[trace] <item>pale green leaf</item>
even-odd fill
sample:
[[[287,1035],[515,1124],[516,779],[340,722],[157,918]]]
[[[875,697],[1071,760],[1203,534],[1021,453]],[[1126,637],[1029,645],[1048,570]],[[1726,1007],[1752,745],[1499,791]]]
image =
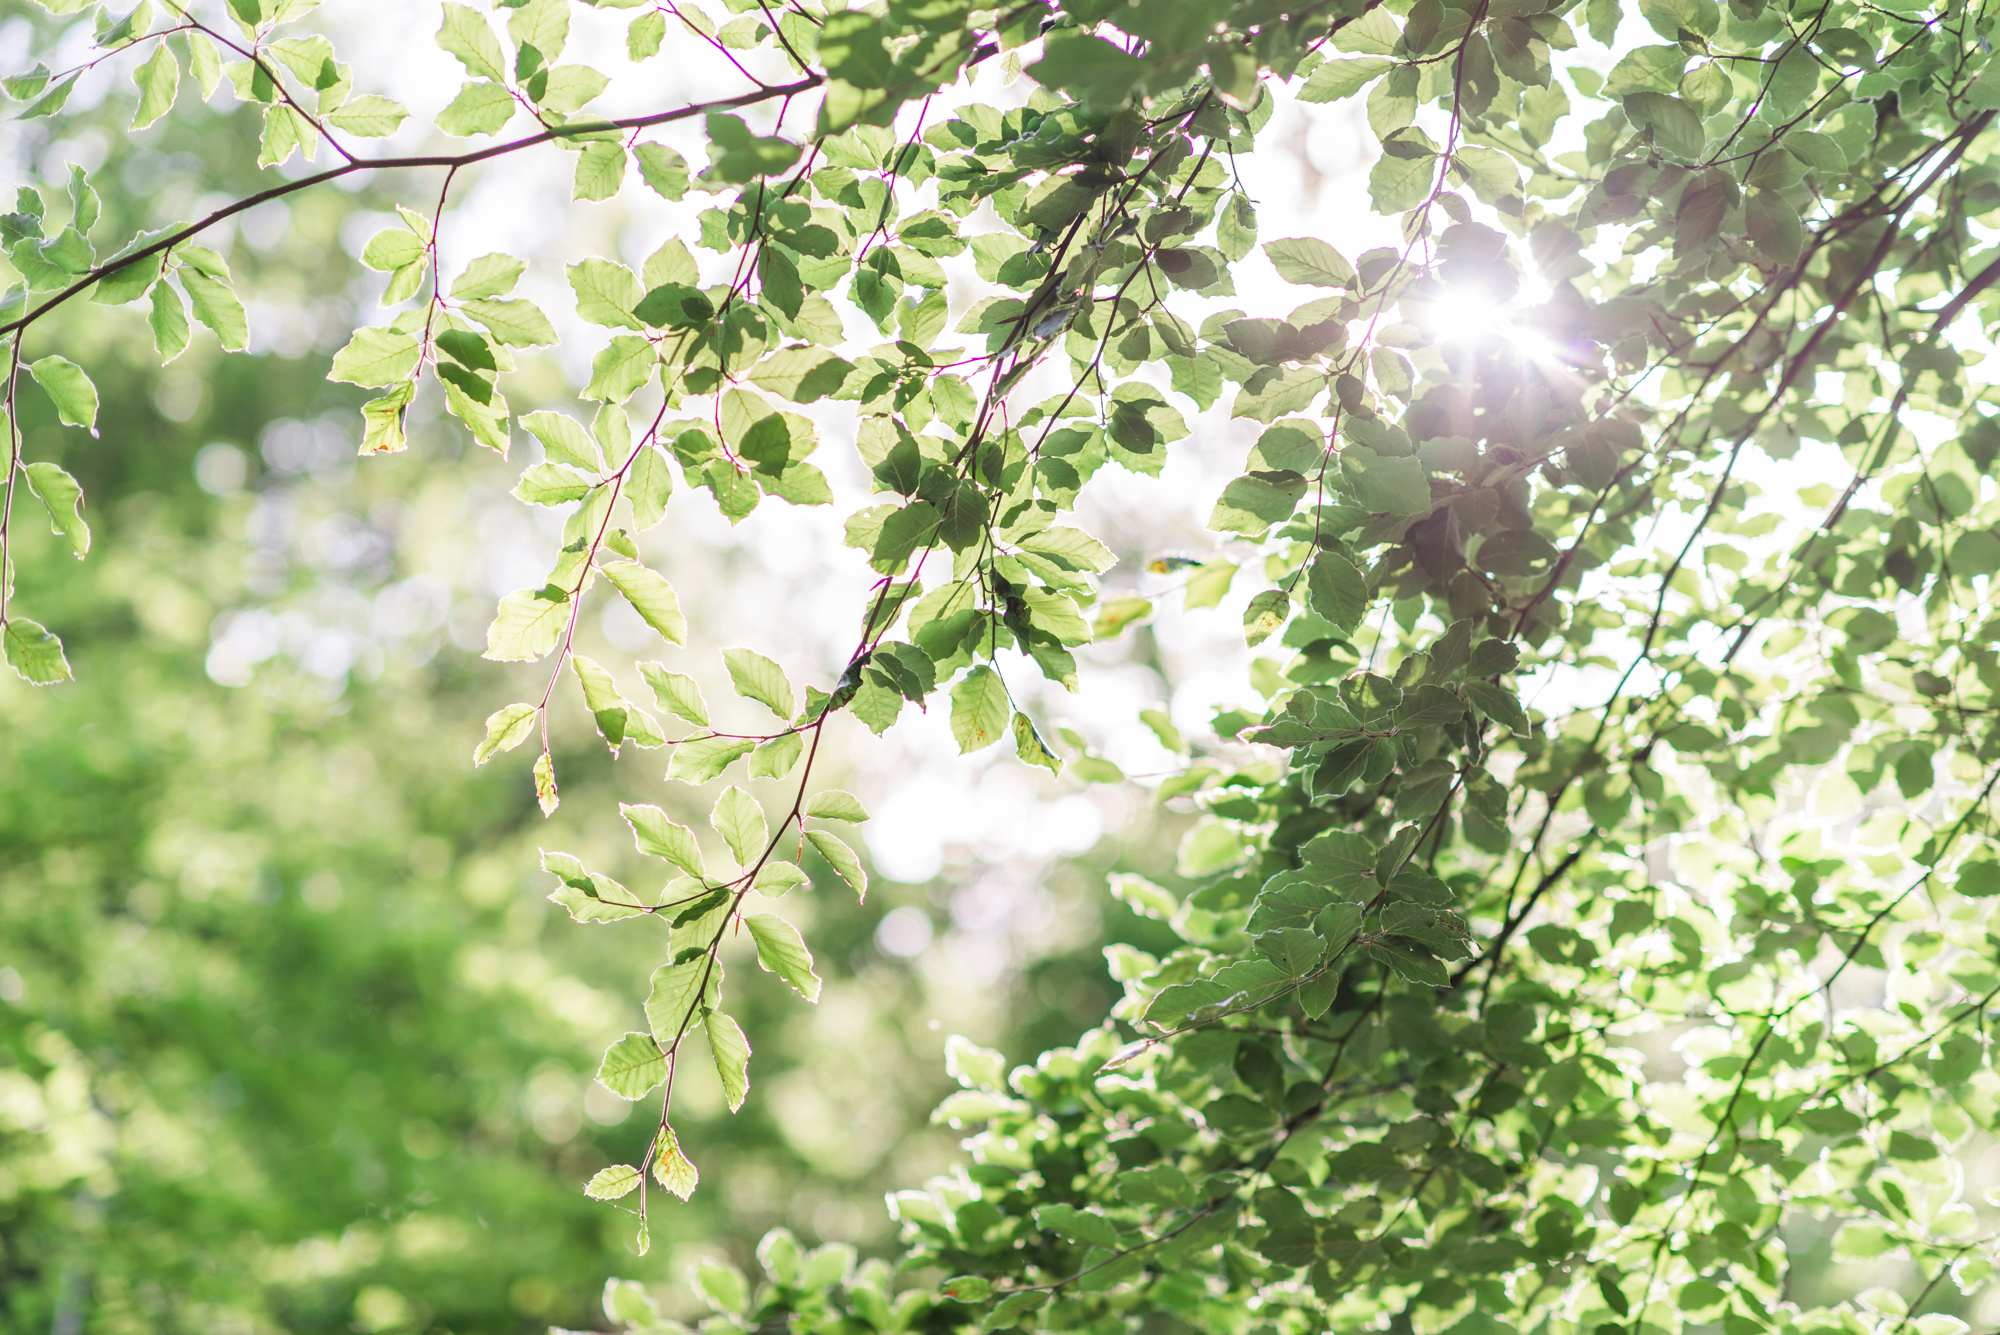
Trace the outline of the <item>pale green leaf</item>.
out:
[[[454,299],[467,300],[504,296],[513,290],[525,268],[523,261],[509,255],[494,253],[476,258],[466,266],[451,286],[450,293]]]
[[[706,953],[694,953],[688,958],[662,966],[652,974],[644,1010],[652,1035],[660,1046],[669,1048],[676,1044],[698,1005],[714,1005],[719,989],[718,970]]]
[[[658,662],[641,662],[638,669],[651,688],[658,705],[680,719],[699,727],[708,727],[709,718],[700,687],[691,676],[671,671]]]
[[[811,796],[805,807],[805,814],[810,817],[855,822],[861,822],[867,820],[867,814],[861,802],[849,792],[837,789],[822,789]]]
[[[741,1028],[734,1019],[719,1010],[711,1009],[704,1014],[704,1027],[726,1103],[732,1113],[738,1111],[746,1098],[749,1085],[748,1064],[751,1054],[751,1047]]]
[[[707,873],[696,836],[689,828],[671,820],[659,807],[645,804],[621,804],[620,811],[632,831],[636,847],[643,854],[664,859],[698,880],[706,880]]]
[[[409,115],[404,107],[391,99],[373,94],[365,94],[350,99],[326,116],[326,121],[335,128],[363,138],[381,138],[393,133]]]
[[[699,1172],[680,1145],[677,1135],[671,1126],[664,1126],[661,1130],[656,1144],[652,1172],[655,1181],[683,1201],[688,1200],[698,1185]]]
[[[507,63],[497,36],[483,16],[467,6],[447,0],[443,7],[444,19],[436,39],[441,48],[456,57],[474,77],[503,82]]]
[[[134,71],[133,78],[138,90],[139,98],[131,128],[135,130],[147,128],[172,109],[178,93],[180,77],[179,65],[168,43],[155,41],[151,55]]]
[[[388,387],[410,377],[417,367],[420,355],[418,334],[385,327],[366,327],[355,331],[349,341],[334,357],[328,375],[329,380],[370,387]]]
[[[583,426],[565,414],[549,411],[537,411],[521,417],[521,425],[541,442],[550,461],[578,469],[594,475],[604,470],[604,460],[595,441]]]
[[[742,696],[761,704],[782,720],[790,721],[796,708],[794,691],[781,667],[772,660],[751,650],[738,648],[724,651],[723,658],[734,688]]]
[[[719,776],[733,762],[751,751],[755,745],[754,740],[722,737],[702,737],[673,744],[667,775],[668,779],[697,785],[706,783]]]
[[[979,750],[999,740],[1009,729],[1012,707],[998,672],[984,664],[974,668],[953,690],[951,727],[962,754]]]
[[[649,625],[671,643],[684,644],[687,626],[676,595],[664,577],[635,561],[613,561],[602,566],[604,575]]]
[[[539,712],[533,704],[517,703],[506,706],[490,715],[486,720],[484,736],[475,749],[473,760],[475,766],[482,765],[494,755],[516,748],[532,734]]]
[[[809,1002],[816,1003],[821,992],[821,981],[814,971],[812,956],[798,930],[781,917],[769,914],[747,915],[745,922],[755,942],[761,966],[787,983]]]
[[[571,602],[568,596],[548,596],[549,590],[519,590],[501,599],[495,620],[489,626],[485,658],[497,661],[534,661],[547,655],[562,638],[571,614]]]
[[[89,376],[75,363],[60,355],[51,354],[28,364],[28,370],[53,403],[61,421],[70,425],[94,430],[99,404],[98,393]]]
[[[1292,283],[1333,287],[1350,286],[1356,282],[1356,271],[1330,244],[1317,238],[1288,238],[1267,243],[1264,249],[1280,276]]]
[[[805,835],[808,842],[856,893],[859,899],[865,899],[867,878],[859,857],[850,846],[836,835],[824,830],[808,830]]]
[[[18,675],[32,684],[47,685],[70,680],[72,675],[60,640],[38,623],[25,617],[14,616],[5,625],[0,640],[8,663]]]
[[[637,1168],[627,1164],[615,1164],[600,1170],[589,1179],[584,1188],[586,1195],[595,1200],[607,1201],[620,1199],[634,1191],[643,1180],[643,1176]]]
[[[25,464],[24,473],[29,490],[42,504],[49,516],[53,532],[67,540],[75,557],[80,560],[89,553],[92,534],[82,514],[84,499],[82,488],[75,478],[58,465],[51,462],[38,461]]]
[[[722,837],[739,864],[747,867],[756,861],[765,851],[770,841],[768,825],[761,805],[743,787],[732,785],[723,791],[711,812],[710,824]]]
[[[634,1032],[626,1034],[609,1046],[603,1054],[596,1078],[608,1091],[629,1101],[641,1098],[665,1080],[667,1063],[659,1045],[650,1034]]]
[[[196,319],[211,330],[224,350],[239,351],[248,344],[248,321],[244,307],[229,284],[221,278],[190,265],[184,265],[179,271],[182,285],[188,296]]]

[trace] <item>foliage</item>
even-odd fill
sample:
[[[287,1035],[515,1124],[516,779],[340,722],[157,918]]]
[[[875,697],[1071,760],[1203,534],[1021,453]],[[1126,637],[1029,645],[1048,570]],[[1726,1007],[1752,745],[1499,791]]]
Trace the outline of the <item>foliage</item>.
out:
[[[296,0],[230,0],[228,21],[44,0],[97,21],[98,61],[10,81],[28,116],[52,115],[98,63],[132,62],[140,126],[192,91],[260,105],[267,167],[326,146],[335,160],[186,224],[94,244],[99,208],[87,172],[27,189],[1,225],[11,265],[8,495],[31,493],[78,556],[91,546],[65,472],[26,447],[27,396],[72,430],[98,415],[87,366],[33,341],[65,302],[145,303],[164,357],[204,325],[225,349],[249,339],[229,257],[199,239],[234,214],[352,177],[422,170],[438,192],[366,244],[392,313],[334,355],[331,378],[363,388],[361,452],[398,453],[421,391],[501,455],[516,437],[506,393],[558,334],[510,256],[454,253],[447,206],[458,175],[525,152],[570,152],[577,202],[636,188],[693,204],[641,265],[580,255],[565,267],[578,317],[602,329],[574,411],[520,417],[542,450],[515,495],[565,515],[547,578],[500,601],[486,657],[548,665],[538,693],[492,713],[477,760],[517,752],[545,814],[563,801],[549,709],[574,688],[613,755],[666,751],[666,777],[706,791],[711,835],[646,802],[621,807],[649,876],[631,887],[564,851],[543,853],[554,900],[577,922],[666,937],[598,1078],[620,1097],[658,1099],[658,1122],[586,1188],[632,1212],[642,1253],[663,1191],[696,1195],[707,1146],[674,1122],[676,1083],[706,1067],[733,1111],[764,1079],[744,993],[817,994],[826,975],[783,900],[869,886],[848,836],[860,804],[813,782],[826,735],[852,718],[874,733],[935,702],[962,751],[1010,744],[1030,766],[1100,766],[1022,708],[1024,673],[1074,685],[1081,647],[1159,618],[1099,595],[1114,553],[1070,513],[1103,468],[1155,475],[1224,419],[1256,424],[1255,446],[1213,512],[1235,555],[1194,575],[1192,606],[1243,576],[1260,709],[1228,711],[1158,795],[1200,813],[1179,851],[1180,889],[1122,879],[1117,893],[1173,931],[1170,948],[1111,950],[1123,996],[1104,1023],[1023,1067],[961,1044],[944,1117],[971,1133],[958,1171],[893,1198],[908,1279],[771,1234],[759,1284],[719,1266],[696,1277],[724,1329],[1121,1329],[1171,1320],[1196,1329],[1896,1329],[1988,1282],[1995,1222],[1952,1161],[1991,1143],[1995,787],[1995,427],[1960,317],[1995,307],[1992,19],[1962,5],[1563,0],[976,6],[953,0],[725,8],[559,0],[443,7],[437,42],[467,73],[437,128],[477,139],[530,115],[541,128],[462,151],[362,157],[353,144],[401,130],[402,106],[358,85]],[[721,655],[748,724],[721,723],[673,660],[602,663],[575,649],[585,601],[622,598],[666,645],[701,644],[663,573],[673,508],[703,504],[761,525],[836,497],[812,455],[831,423],[850,433],[875,490],[844,525],[872,574],[851,654],[802,677],[750,646]],[[1394,241],[1349,257],[1319,237],[1265,239],[1232,165],[1286,100],[1355,103],[1381,143],[1366,186]],[[724,99],[589,120],[609,80],[563,55],[588,9],[622,10],[635,60],[706,42],[751,84]],[[8,661],[31,683],[71,674],[24,581],[0,602]],[[1504,337],[1439,338],[1423,322],[1478,292]],[[1828,1268],[1894,1253],[1915,1269],[1903,1293]],[[1229,304],[1262,264],[1297,292],[1265,311]],[[658,1328],[644,1292],[613,1288],[613,1319]],[[655,132],[698,123],[706,158],[691,162]]]
[[[627,991],[652,963],[646,940],[577,932],[543,902],[534,848],[549,839],[518,777],[464,764],[493,686],[445,632],[492,611],[484,573],[398,535],[467,531],[507,497],[480,458],[431,458],[422,479],[347,463],[343,391],[323,385],[324,357],[263,354],[150,370],[150,352],[111,340],[91,356],[105,441],[244,441],[185,448],[78,450],[64,459],[92,494],[92,521],[110,540],[80,564],[57,535],[23,528],[19,551],[37,569],[36,606],[92,646],[88,669],[59,693],[1,681],[0,948],[0,1330],[519,1330],[587,1323],[608,1275],[666,1279],[698,1248],[802,1217],[841,1223],[852,1240],[879,1249],[889,1231],[881,1194],[950,1152],[950,1132],[924,1123],[949,1082],[936,1062],[943,1036],[912,1033],[908,1015],[1010,1009],[1035,1046],[1058,1040],[1108,999],[1095,952],[1063,950],[1042,965],[1035,994],[1002,979],[982,998],[932,986],[874,949],[875,915],[821,915],[808,929],[828,993],[810,1009],[777,988],[741,997],[741,1021],[790,1079],[733,1119],[718,1100],[689,1099],[676,1117],[693,1139],[728,1143],[704,1165],[727,1181],[659,1222],[654,1258],[634,1261],[625,1222],[576,1189],[634,1133],[609,1092],[588,1092],[604,1042],[629,1028]],[[577,812],[614,810],[618,783],[580,710],[564,716],[558,751]],[[243,139],[209,133],[174,148],[222,176]],[[319,227],[308,215],[267,262],[307,265]],[[829,1155],[824,1130],[859,1106],[870,1126]],[[577,819],[580,846],[615,858],[614,841]],[[196,382],[210,390],[188,417],[163,415]],[[884,904],[910,906],[923,887],[889,886]],[[828,778],[852,783],[851,756],[834,753]],[[284,451],[305,439],[317,450],[307,470]]]

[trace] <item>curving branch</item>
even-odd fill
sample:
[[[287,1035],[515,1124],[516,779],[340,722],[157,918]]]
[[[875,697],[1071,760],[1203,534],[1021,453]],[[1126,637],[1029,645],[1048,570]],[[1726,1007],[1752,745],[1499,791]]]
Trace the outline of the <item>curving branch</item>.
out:
[[[164,253],[239,213],[329,182],[365,172],[434,168],[456,170],[557,141],[604,132],[639,130],[702,116],[712,111],[733,109],[798,95],[824,83],[821,75],[809,73],[799,79],[723,98],[632,117],[572,123],[464,153],[416,155],[360,159],[260,191],[237,200],[145,246],[98,265],[71,284],[12,321],[0,325],[0,337],[16,334],[101,280],[147,258]]]

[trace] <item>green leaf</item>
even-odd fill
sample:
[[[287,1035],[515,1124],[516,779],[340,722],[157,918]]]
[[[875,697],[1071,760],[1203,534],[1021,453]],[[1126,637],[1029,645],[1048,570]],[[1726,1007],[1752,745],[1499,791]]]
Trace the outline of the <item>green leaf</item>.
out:
[[[7,662],[22,679],[34,685],[49,685],[73,679],[60,639],[29,618],[15,616],[6,622],[0,638]]]
[[[617,335],[593,360],[591,378],[583,392],[585,398],[602,402],[623,403],[644,385],[658,363],[657,351],[646,339],[633,335]]]
[[[704,1027],[726,1103],[732,1113],[739,1111],[746,1097],[749,1085],[748,1064],[751,1054],[750,1044],[736,1021],[721,1010],[710,1009],[703,1015]]]
[[[1746,210],[1747,234],[1768,266],[1785,269],[1797,262],[1805,245],[1805,231],[1797,211],[1780,195],[1772,191],[1757,191],[1750,195]]]
[[[465,85],[438,115],[436,125],[445,134],[463,138],[498,132],[512,117],[518,105],[507,88],[496,82],[476,81]]]
[[[1385,144],[1385,151],[1369,173],[1369,196],[1377,212],[1392,215],[1416,208],[1428,197],[1436,179],[1436,162],[1429,150],[1413,140],[1392,139]]]
[[[1357,504],[1366,510],[1398,516],[1427,514],[1431,506],[1431,491],[1422,461],[1412,456],[1379,456],[1362,447],[1352,446],[1341,453],[1343,477]]]
[[[517,702],[504,707],[488,716],[483,738],[474,751],[473,762],[476,767],[482,765],[496,754],[515,749],[533,733],[539,712],[535,705]]]
[[[370,387],[387,387],[409,378],[418,366],[420,348],[417,334],[384,327],[365,327],[355,331],[349,341],[334,357],[328,375],[329,380]]]
[[[549,411],[538,411],[522,417],[521,423],[543,446],[549,460],[594,475],[603,471],[605,463],[595,441],[583,426],[565,414]]]
[[[580,318],[597,325],[637,330],[643,327],[633,313],[644,294],[637,275],[620,263],[599,259],[587,259],[569,267],[568,278],[576,298],[577,313]]]
[[[627,740],[642,746],[656,746],[665,743],[656,723],[622,697],[610,672],[593,659],[581,654],[571,654],[569,661],[593,720],[615,756]]]
[[[794,690],[781,667],[771,659],[747,649],[732,649],[724,651],[723,658],[732,683],[739,695],[761,704],[783,721],[790,721],[796,709]]]
[[[2000,895],[2000,862],[1988,858],[1966,862],[1959,870],[1955,887],[1959,894],[1975,898],[1985,898]]]
[[[156,282],[151,289],[149,297],[149,324],[157,351],[163,365],[174,361],[190,342],[190,321],[181,296],[167,282]]]
[[[1528,736],[1533,732],[1532,724],[1513,691],[1490,682],[1469,680],[1464,687],[1466,694],[1481,713],[1506,727],[1517,735]]]
[[[627,160],[624,148],[620,143],[599,141],[587,144],[577,156],[573,185],[573,198],[583,201],[595,201],[607,199],[616,194],[624,178]]]
[[[731,763],[750,752],[756,744],[754,740],[722,737],[702,737],[673,744],[667,775],[668,779],[697,785],[707,783],[720,775]]]
[[[1043,58],[1027,69],[1027,74],[1046,88],[1064,90],[1080,101],[1114,108],[1124,103],[1143,80],[1143,62],[1120,46],[1104,38],[1072,28],[1061,28],[1052,33],[1045,42]]]
[[[849,845],[831,832],[823,830],[807,830],[806,840],[811,846],[857,894],[858,899],[865,900],[867,878],[859,857]]]
[[[1244,613],[1245,640],[1249,647],[1254,647],[1266,640],[1280,628],[1290,616],[1291,604],[1289,595],[1282,589],[1265,589],[1253,596]]]
[[[605,1049],[596,1077],[599,1083],[619,1097],[636,1102],[665,1080],[667,1068],[666,1058],[651,1034],[631,1031]]]
[[[393,271],[414,263],[424,257],[427,249],[425,239],[405,227],[392,227],[377,233],[365,246],[361,258],[366,267],[383,272]]]
[[[525,269],[524,262],[509,255],[494,253],[479,257],[468,263],[451,287],[450,295],[459,301],[503,296],[512,291]]]
[[[612,561],[601,567],[605,576],[648,625],[673,644],[684,644],[687,627],[677,596],[665,578],[637,561]]]
[[[84,499],[81,486],[66,470],[51,462],[39,461],[25,464],[24,471],[29,490],[41,503],[49,515],[53,532],[67,539],[75,557],[80,560],[88,554],[91,544],[91,532],[82,515]]]
[[[28,364],[28,370],[54,404],[60,420],[69,425],[94,430],[99,404],[98,393],[90,378],[77,364],[60,355],[51,354]]]
[[[861,823],[867,819],[867,813],[859,800],[850,793],[837,789],[823,789],[810,796],[805,808],[805,814],[810,817]]]
[[[665,859],[698,880],[706,880],[706,870],[696,837],[690,829],[673,821],[658,807],[644,804],[621,804],[620,811],[633,833],[635,845],[642,854]]]
[[[1388,59],[1365,57],[1353,59],[1328,61],[1318,67],[1299,89],[1298,96],[1301,101],[1312,103],[1338,101],[1352,96],[1391,68],[1393,63]]]
[[[672,473],[664,454],[656,445],[647,444],[640,448],[627,471],[625,494],[631,505],[636,530],[644,531],[656,525],[664,518],[673,487]]]
[[[207,272],[184,264],[179,273],[182,285],[187,294],[196,318],[215,334],[220,345],[227,351],[240,351],[247,345],[248,333],[247,315],[241,302],[227,282]]]
[[[1289,238],[1267,243],[1264,248],[1280,276],[1292,283],[1317,286],[1344,287],[1354,285],[1358,279],[1354,269],[1330,244],[1316,238]]]
[[[1688,52],[1678,45],[1653,45],[1635,48],[1619,59],[1606,78],[1602,92],[1608,98],[1623,98],[1637,92],[1672,93],[1679,87],[1689,59]]]
[[[749,867],[763,854],[770,843],[768,824],[761,806],[745,789],[732,784],[722,792],[711,812],[710,823],[723,838],[739,865]]]
[[[397,386],[389,393],[363,404],[364,433],[360,453],[365,454],[398,452],[407,447],[404,429],[404,413],[414,393],[414,385],[406,382]]]
[[[600,1170],[589,1179],[584,1188],[586,1195],[595,1200],[607,1201],[620,1199],[634,1191],[643,1180],[643,1176],[637,1168],[626,1164],[615,1164]]]
[[[1013,717],[1012,728],[1017,756],[1023,763],[1047,769],[1052,774],[1061,774],[1062,762],[1045,744],[1026,713],[1016,712]]]
[[[443,7],[444,19],[436,39],[439,47],[456,57],[473,76],[504,83],[505,58],[498,38],[484,17],[465,5],[447,0]]]
[[[545,817],[552,815],[558,809],[560,801],[554,772],[552,754],[545,749],[534,762],[532,774],[539,807]]]
[[[803,753],[803,743],[798,732],[788,731],[760,744],[754,753],[749,767],[750,777],[782,778],[792,770]]]
[[[1646,91],[1633,93],[1623,98],[1624,109],[1635,125],[1651,132],[1654,143],[1663,151],[1690,162],[1700,159],[1705,146],[1705,136],[1699,115],[1692,107],[1678,98],[1664,93]]]
[[[651,688],[660,707],[685,721],[700,727],[709,726],[709,718],[700,686],[688,675],[670,671],[658,662],[641,662],[638,669]]]
[[[817,1003],[822,985],[813,968],[813,959],[800,934],[789,922],[774,914],[747,915],[744,920],[756,944],[760,965],[786,982],[810,1003]]]
[[[1079,529],[1054,525],[1022,539],[1020,549],[1051,558],[1067,569],[1102,574],[1116,564],[1116,558],[1104,544]]]
[[[807,403],[836,394],[853,369],[852,364],[821,348],[785,348],[773,353],[751,370],[749,380],[760,388],[797,403]]]
[[[644,1009],[653,1037],[661,1047],[668,1048],[676,1044],[698,1005],[714,1005],[719,990],[717,976],[720,966],[714,966],[705,952],[692,952],[688,958],[657,968],[652,975]]]
[[[1359,626],[1366,608],[1368,595],[1366,578],[1356,566],[1338,553],[1323,550],[1314,557],[1308,580],[1309,601],[1313,612],[1333,625],[1337,631],[1346,634]]]
[[[574,470],[550,463],[531,465],[523,472],[511,494],[525,503],[542,506],[557,506],[583,499],[592,489],[591,481]]]
[[[773,857],[767,860],[755,879],[754,886],[759,892],[771,897],[779,897],[810,885],[810,879],[805,872],[794,863]]]
[[[365,94],[350,99],[325,117],[326,121],[335,128],[363,138],[380,138],[393,134],[409,114],[402,105],[388,98],[372,94]]]
[[[634,61],[646,60],[658,53],[665,36],[665,18],[661,12],[653,11],[636,17],[627,30],[627,56]]]
[[[1116,1226],[1102,1215],[1066,1204],[1049,1204],[1036,1207],[1033,1213],[1034,1222],[1038,1228],[1055,1233],[1073,1242],[1089,1246],[1114,1247],[1119,1246],[1119,1234]]]
[[[1390,938],[1368,946],[1369,952],[1387,964],[1399,976],[1411,982],[1431,987],[1443,988],[1449,986],[1451,976],[1444,964],[1425,949],[1403,938]]]
[[[980,665],[972,670],[952,691],[952,731],[962,754],[981,749],[999,740],[1009,730],[1012,707],[1001,678],[990,666]]]
[[[534,661],[546,656],[562,638],[571,615],[571,599],[560,591],[542,590],[519,590],[500,600],[496,617],[489,627],[485,657],[497,661]]]
[[[167,42],[159,41],[154,44],[152,54],[134,71],[133,78],[140,95],[131,128],[135,130],[146,128],[156,122],[172,108],[178,93],[180,77],[179,64]]]
[[[570,26],[570,0],[526,0],[517,4],[508,20],[508,34],[518,48],[534,48],[544,66],[554,64],[566,44]]]
[[[545,314],[531,302],[521,299],[494,298],[466,300],[460,308],[468,317],[482,325],[499,342],[508,346],[545,346],[557,342],[556,332]]]
[[[784,171],[797,161],[802,151],[799,145],[779,137],[755,135],[740,117],[722,111],[712,111],[707,114],[706,122],[712,155],[710,173],[718,182],[739,184]]]
[[[697,1168],[685,1154],[672,1127],[662,1126],[656,1145],[652,1172],[655,1181],[683,1201],[689,1200],[698,1184],[699,1176]]]
[[[635,152],[642,179],[651,190],[670,201],[678,201],[686,194],[690,179],[689,168],[684,158],[672,148],[657,143],[645,143],[637,146]]]
[[[1261,538],[1271,526],[1289,520],[1308,484],[1302,475],[1288,470],[1270,470],[1248,474],[1235,478],[1226,485],[1208,520],[1208,527],[1218,532]]]

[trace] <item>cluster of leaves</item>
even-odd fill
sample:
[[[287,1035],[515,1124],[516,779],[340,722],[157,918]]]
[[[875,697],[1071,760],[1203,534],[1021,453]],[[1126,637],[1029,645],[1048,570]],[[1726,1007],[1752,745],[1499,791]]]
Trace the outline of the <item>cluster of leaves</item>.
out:
[[[545,811],[558,802],[548,708],[567,668],[609,748],[669,748],[671,781],[785,780],[781,816],[733,782],[711,804],[727,867],[658,806],[624,807],[638,850],[672,868],[663,888],[636,890],[553,852],[554,900],[581,923],[662,920],[668,938],[637,1029],[605,1052],[599,1079],[627,1099],[664,1091],[648,1142],[586,1189],[636,1206],[644,1248],[649,1183],[686,1197],[699,1175],[669,1116],[682,1057],[699,1031],[730,1108],[748,1096],[752,1045],[723,1007],[724,949],[740,922],[761,965],[810,1002],[820,986],[805,942],[768,901],[811,886],[805,847],[862,893],[859,859],[825,823],[860,819],[860,803],[810,784],[823,730],[850,714],[876,732],[938,695],[966,752],[1010,739],[1024,763],[1063,768],[1002,675],[1021,663],[1072,686],[1080,647],[1156,616],[1148,601],[1098,597],[1111,550],[1063,518],[1102,467],[1156,475],[1201,412],[1261,428],[1210,522],[1246,556],[1202,568],[1187,601],[1212,603],[1244,565],[1260,579],[1244,615],[1265,708],[1219,715],[1214,744],[1159,790],[1200,815],[1180,852],[1183,892],[1128,879],[1114,889],[1179,939],[1170,953],[1112,950],[1125,999],[1103,1026],[1023,1067],[962,1045],[943,1119],[974,1129],[959,1173],[894,1199],[912,1266],[959,1276],[893,1297],[885,1273],[769,1238],[761,1286],[718,1268],[700,1281],[724,1328],[1129,1327],[1162,1312],[1201,1329],[1588,1328],[1863,1329],[1919,1310],[1992,1274],[1992,1229],[1946,1164],[1994,1129],[1994,785],[1996,426],[1954,331],[2000,275],[1979,241],[1997,209],[1991,19],[1962,5],[1466,0],[1020,5],[900,0],[858,9],[630,4],[629,54],[652,59],[673,22],[751,82],[737,97],[609,121],[573,120],[604,80],[561,62],[571,5],[525,0],[504,23],[447,3],[438,41],[470,74],[438,128],[492,135],[524,108],[541,130],[458,155],[362,160],[273,186],[258,203],[352,172],[423,165],[443,175],[437,206],[369,243],[397,314],[338,353],[334,378],[386,391],[364,408],[363,452],[395,452],[426,372],[477,442],[505,453],[513,418],[498,379],[555,332],[503,255],[445,267],[445,201],[458,171],[547,144],[576,154],[575,198],[609,198],[629,170],[695,216],[640,267],[585,257],[567,269],[579,319],[608,331],[581,392],[594,417],[532,412],[520,422],[543,448],[516,495],[568,512],[549,578],[502,601],[487,657],[554,663],[541,696],[494,713],[477,761],[541,738],[532,776]],[[601,577],[670,645],[689,635],[676,594],[640,548],[681,486],[741,521],[763,502],[830,503],[811,450],[833,414],[846,417],[876,493],[844,530],[876,576],[852,653],[804,692],[754,650],[724,656],[735,693],[776,717],[770,732],[718,731],[690,675],[640,661],[656,715],[573,646],[579,610]],[[234,208],[94,260],[85,181],[51,241],[36,190],[10,218],[12,356],[79,426],[95,400],[73,362],[21,352],[38,316],[85,290],[133,301],[175,276],[211,328],[228,270],[191,240]],[[1351,257],[1316,237],[1267,241],[1233,170],[1282,100],[1353,102],[1381,143],[1367,192],[1397,241]],[[353,103],[330,52],[307,79],[274,34],[307,6],[232,0],[248,92],[299,141]],[[1831,1220],[1836,1256],[1908,1255],[1923,1273],[1914,1293],[1799,1284]],[[31,681],[67,675],[49,632],[13,614],[7,655]],[[176,14],[102,24],[109,47],[221,38]],[[1230,307],[1246,265],[1268,263],[1302,300],[1283,316]],[[1441,339],[1423,319],[1478,292],[1498,337]],[[11,467],[74,533],[74,488],[26,461],[14,432]],[[1765,492],[1753,458],[1834,469],[1795,496]],[[693,165],[645,132],[700,119],[710,159]],[[1835,983],[1864,968],[1884,978],[1889,1005],[1853,1005]],[[993,59],[1034,86],[999,103],[977,100]],[[44,111],[76,75],[36,73],[15,90]],[[1844,833],[1796,816],[1805,800],[1866,818]],[[616,1289],[613,1317],[659,1329],[645,1296]],[[142,69],[140,120],[168,93]],[[1574,706],[1538,711],[1529,682]],[[984,294],[954,311],[955,277]]]

